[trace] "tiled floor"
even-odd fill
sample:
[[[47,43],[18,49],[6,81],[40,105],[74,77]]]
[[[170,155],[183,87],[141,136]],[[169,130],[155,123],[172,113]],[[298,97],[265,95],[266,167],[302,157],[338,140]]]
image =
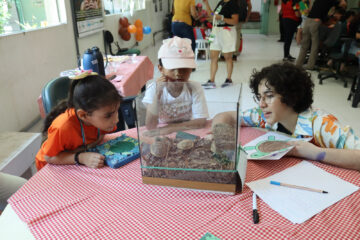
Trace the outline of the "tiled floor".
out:
[[[234,64],[233,80],[235,84],[243,83],[242,102],[242,108],[245,109],[256,105],[252,99],[252,95],[247,85],[250,75],[254,68],[259,69],[265,66],[281,61],[283,57],[283,43],[277,42],[278,36],[268,36],[257,34],[243,34],[244,40],[243,51],[238,59]],[[325,80],[322,86],[318,84],[317,76],[317,72],[313,72],[312,76],[315,83],[314,102],[313,106],[324,109],[329,112],[335,115],[344,125],[347,124],[353,127],[358,136],[360,133],[360,106],[357,108],[352,108],[351,103],[346,99],[349,92],[349,88],[344,88],[341,82],[334,79]],[[214,90],[206,90],[206,97],[208,101],[215,101],[225,95],[228,99],[235,99],[238,94],[238,87],[230,87],[225,89],[218,88]],[[191,80],[203,83],[209,79],[209,75],[210,61],[197,61],[198,65],[196,71],[191,76]],[[149,56],[155,65],[157,64],[157,50],[162,42],[159,40],[155,47],[148,48],[141,54]],[[220,62],[218,71],[216,77],[216,82],[219,87],[225,79],[226,75],[226,66],[224,62]],[[291,48],[291,55],[295,57],[298,55],[299,48],[294,41]],[[31,128],[31,131],[40,131],[42,122]],[[155,66],[155,78],[159,76],[159,72]],[[218,109],[213,110],[218,112]]]

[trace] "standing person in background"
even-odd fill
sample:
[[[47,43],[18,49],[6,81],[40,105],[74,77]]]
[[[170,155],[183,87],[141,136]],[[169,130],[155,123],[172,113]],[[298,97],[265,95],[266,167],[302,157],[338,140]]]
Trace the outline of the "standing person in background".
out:
[[[247,22],[248,22],[251,13],[252,7],[251,0],[237,0],[240,8],[243,7],[241,3],[240,5],[241,2],[246,2],[246,10],[240,9],[239,18],[239,22],[236,26],[236,32],[237,36],[235,53],[234,54],[235,56],[239,56],[240,54],[239,50],[242,39],[241,29],[243,24]],[[244,13],[246,13],[246,15],[240,14],[241,12]]]
[[[235,0],[220,0],[213,12],[207,0],[203,0],[204,4],[206,5],[207,11],[213,15],[213,29],[211,34],[209,38],[210,44],[210,54],[211,58],[210,75],[210,80],[202,85],[205,89],[212,88],[216,88],[215,80],[215,76],[218,68],[218,61],[219,55],[222,51],[226,62],[227,68],[227,77],[225,81],[221,86],[224,87],[232,85],[232,79],[231,79],[233,68],[233,62],[232,57],[236,47],[236,32],[235,25],[238,24],[239,10],[239,6]]]
[[[284,56],[283,61],[291,61],[291,62],[295,60],[295,58],[290,55],[290,49],[294,34],[301,20],[300,15],[301,17],[300,11],[296,10],[294,10],[294,0],[282,0],[281,9],[283,21],[284,37]]]
[[[197,14],[195,6],[195,0],[174,0],[173,7],[173,15],[171,29],[174,36],[177,36],[183,38],[187,38],[191,40],[192,44],[192,49],[195,53],[195,39],[192,26],[192,21],[191,17],[192,17],[197,20]]]
[[[298,45],[301,43],[302,37],[302,33],[304,24],[306,19],[308,15],[309,14],[311,1],[309,0],[301,0],[294,6],[294,10],[296,10],[300,11],[301,15],[301,23],[298,27],[296,35],[296,41]]]
[[[319,27],[324,20],[327,16],[329,11],[332,7],[338,6],[346,9],[347,4],[345,0],[315,0],[309,13],[308,17],[305,21],[303,31],[303,38],[301,42],[301,47],[299,55],[295,64],[300,67],[303,65],[308,48],[309,49],[311,43],[311,50],[308,62],[305,68],[309,70],[313,70],[316,62],[318,52],[319,42]]]
[[[280,40],[279,38],[278,42],[284,42],[284,35],[283,22],[281,8],[281,2],[277,7],[278,17],[279,24]]]

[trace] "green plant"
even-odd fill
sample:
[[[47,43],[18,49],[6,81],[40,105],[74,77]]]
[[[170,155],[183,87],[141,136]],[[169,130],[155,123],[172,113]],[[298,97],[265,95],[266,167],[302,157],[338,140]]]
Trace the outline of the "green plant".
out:
[[[9,9],[11,8],[11,4],[8,1],[4,0],[0,0],[0,34],[3,34],[4,32],[4,27],[8,22],[9,18],[10,20],[11,15],[8,10]]]

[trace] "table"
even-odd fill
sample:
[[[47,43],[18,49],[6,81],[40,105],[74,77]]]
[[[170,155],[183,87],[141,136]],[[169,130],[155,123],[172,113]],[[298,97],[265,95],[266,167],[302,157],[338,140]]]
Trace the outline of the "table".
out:
[[[252,192],[245,186],[243,193],[235,196],[190,190],[148,185],[142,184],[139,159],[119,169],[111,169],[107,167],[100,169],[92,169],[81,166],[63,166],[47,165],[25,184],[9,201],[11,206],[6,209],[0,219],[0,234],[16,240],[24,221],[35,238],[85,239],[200,239],[207,231],[222,239],[325,239],[360,239],[360,190],[321,212],[302,224],[293,224],[273,210],[259,198],[258,209],[260,217],[260,224],[252,224]],[[276,161],[248,161],[246,182],[270,176],[302,161],[295,158],[286,158]],[[360,187],[360,175],[359,171],[342,169],[316,162],[312,163],[339,177]],[[241,141],[244,144],[265,133],[252,128],[241,128]],[[14,211],[22,221],[13,232],[9,234],[7,224],[15,225],[11,218]],[[136,137],[136,129],[125,131],[129,136]],[[118,136],[120,132],[106,136],[107,140]]]
[[[33,164],[35,156],[41,144],[41,133],[17,132],[0,132],[0,172],[2,172],[18,176],[20,176]]]
[[[111,81],[117,89],[120,95],[124,97],[137,95],[145,84],[149,80],[153,78],[154,68],[153,64],[147,56],[137,56],[134,58],[129,58],[129,60],[122,62],[111,62],[108,67],[112,69],[106,71],[110,73],[106,76],[116,74],[118,77]],[[40,94],[37,100],[38,105],[40,114],[42,118],[45,118],[45,113],[43,107],[42,99]]]

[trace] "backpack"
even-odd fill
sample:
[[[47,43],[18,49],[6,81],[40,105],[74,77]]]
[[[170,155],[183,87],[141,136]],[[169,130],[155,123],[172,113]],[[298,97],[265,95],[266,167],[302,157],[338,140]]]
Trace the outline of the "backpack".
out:
[[[237,3],[239,7],[239,22],[244,22],[247,16],[248,11],[247,7],[248,8],[247,0],[237,0]]]

